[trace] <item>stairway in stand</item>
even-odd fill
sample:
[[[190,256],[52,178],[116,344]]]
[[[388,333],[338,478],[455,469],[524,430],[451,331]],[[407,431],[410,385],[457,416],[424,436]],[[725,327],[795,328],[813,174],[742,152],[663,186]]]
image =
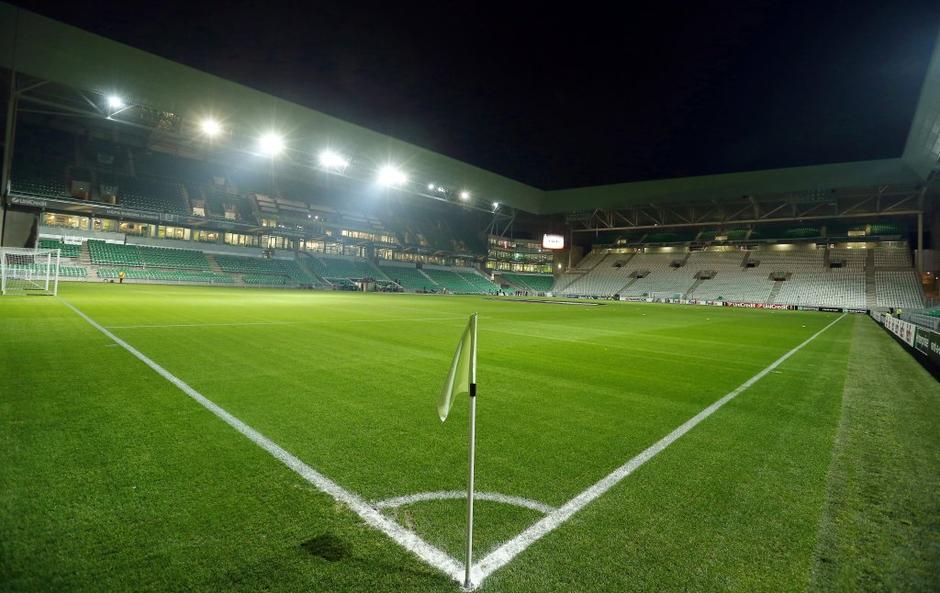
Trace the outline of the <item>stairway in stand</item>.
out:
[[[701,278],[696,278],[695,281],[684,294],[683,297],[685,299],[691,299],[695,289],[705,280]]]
[[[865,269],[866,295],[866,308],[873,309],[877,303],[877,294],[875,274],[875,268],[874,249],[868,249],[866,260]]]
[[[224,273],[221,267],[218,263],[214,256],[211,254],[206,253],[205,256],[209,263],[209,267],[210,271],[218,273]]]
[[[637,281],[641,279],[637,277],[632,277],[624,286],[620,288],[617,292],[619,294],[625,291],[637,282]]]
[[[765,300],[765,304],[774,304],[775,300],[783,285],[783,281],[775,281],[766,301]]]

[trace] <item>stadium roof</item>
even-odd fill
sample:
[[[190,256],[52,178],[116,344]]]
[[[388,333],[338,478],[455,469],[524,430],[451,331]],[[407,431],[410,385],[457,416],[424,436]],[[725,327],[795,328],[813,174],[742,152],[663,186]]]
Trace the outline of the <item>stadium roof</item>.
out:
[[[284,130],[292,144],[314,153],[325,145],[339,146],[358,163],[379,167],[388,161],[402,165],[419,186],[431,181],[470,190],[474,195],[530,212],[546,214],[597,208],[611,208],[647,203],[738,198],[743,195],[777,194],[838,188],[925,182],[937,166],[940,155],[940,42],[935,46],[903,154],[899,158],[636,182],[550,191],[545,191],[327,115],[24,10],[0,2],[0,65],[32,76],[105,95],[118,91],[129,100],[194,119],[211,112],[243,126],[255,126],[259,134],[271,126]]]

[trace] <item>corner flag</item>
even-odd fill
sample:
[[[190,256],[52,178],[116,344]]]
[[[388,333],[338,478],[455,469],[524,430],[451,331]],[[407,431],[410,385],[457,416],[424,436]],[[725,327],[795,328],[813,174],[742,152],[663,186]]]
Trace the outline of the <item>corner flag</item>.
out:
[[[476,377],[477,355],[477,313],[470,315],[468,324],[458,343],[448,376],[441,392],[438,404],[438,414],[442,422],[446,420],[455,397],[465,394],[469,395],[470,404],[469,423],[469,467],[467,499],[466,563],[464,587],[468,589],[472,587],[471,577],[473,530],[473,519],[475,452]]]
[[[438,414],[442,422],[446,420],[454,399],[460,395],[476,395],[471,393],[471,389],[475,389],[476,379],[476,346],[477,314],[473,314],[458,344],[447,379],[442,389],[438,404]]]

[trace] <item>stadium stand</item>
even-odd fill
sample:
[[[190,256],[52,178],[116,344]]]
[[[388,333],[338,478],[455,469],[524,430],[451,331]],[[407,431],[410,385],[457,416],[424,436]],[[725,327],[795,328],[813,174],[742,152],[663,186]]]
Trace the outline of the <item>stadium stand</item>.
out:
[[[187,214],[191,211],[187,206],[181,187],[176,184],[126,177],[115,180],[118,190],[119,204],[134,209],[176,214]]]
[[[204,253],[200,251],[143,246],[137,246],[139,256],[144,265],[148,267],[178,268],[204,270],[209,269],[209,263]]]
[[[427,291],[436,290],[439,288],[437,284],[420,270],[411,265],[399,265],[384,263],[377,266],[391,279],[407,291]]]
[[[442,269],[425,266],[423,271],[438,285],[450,292],[463,294],[479,292],[463,276],[450,269]]]
[[[462,278],[471,286],[472,292],[483,294],[488,294],[496,292],[500,290],[499,286],[491,281],[475,270],[468,269],[454,268],[455,273]]]
[[[878,246],[874,248],[874,258],[875,266],[879,268],[893,267],[894,268],[905,268],[910,269],[912,264],[910,251],[906,248],[899,248]]]
[[[75,258],[79,257],[81,250],[81,245],[67,244],[60,240],[50,239],[40,239],[37,247],[45,249],[60,249],[60,257],[65,258]]]
[[[503,273],[499,273],[499,277],[518,289],[540,293],[551,291],[554,281],[553,275],[541,274]]]
[[[181,270],[146,270],[131,268],[99,268],[96,275],[102,279],[117,279],[121,271],[125,272],[126,280],[141,280],[151,282],[197,283],[220,284],[232,284],[236,281],[231,275],[208,272],[200,272]]]
[[[271,278],[269,285],[286,285],[319,286],[323,285],[318,279],[310,275],[296,260],[251,257],[228,255],[214,255],[221,271],[234,274],[241,274],[248,278],[247,284],[263,284],[260,277],[267,276]],[[277,279],[282,278],[283,282]]]
[[[60,265],[59,270],[60,279],[84,279],[87,275],[87,269],[81,266],[65,265]],[[30,272],[39,275],[44,275],[46,272],[46,266],[38,264],[26,264],[22,265],[11,265],[10,270],[15,271]]]
[[[774,284],[766,270],[756,267],[752,268],[745,265],[747,253],[734,251],[730,252],[703,252],[692,256],[697,261],[693,264],[702,270],[715,272],[713,276],[707,279],[700,279],[695,287],[690,289],[689,298],[705,300],[715,300],[751,302],[763,303],[767,301]]]
[[[261,274],[246,274],[241,278],[245,284],[253,285],[276,286],[284,286],[288,285],[288,279],[286,276]]]
[[[92,263],[96,265],[115,265],[141,267],[144,265],[136,246],[116,244],[97,240],[90,240],[87,242]]]
[[[924,308],[923,292],[916,273],[912,270],[898,272],[875,272],[876,293],[877,297],[876,304],[880,307],[900,307],[905,309]]]
[[[377,280],[388,281],[389,279],[383,272],[375,267],[367,260],[363,258],[340,257],[336,256],[311,255],[307,261],[311,262],[311,266],[316,273],[331,282],[345,279],[350,280],[360,280],[366,278],[371,278]]]
[[[815,248],[810,244],[786,247],[763,246],[749,250],[733,251],[594,253],[584,259],[576,272],[565,274],[556,284],[555,291],[568,296],[609,296],[675,298],[864,309],[872,306],[923,307],[923,294],[911,265],[910,250],[899,248],[852,249],[846,248]],[[818,230],[810,228],[793,231],[809,235]],[[568,278],[573,279],[566,287],[563,283]]]
[[[116,264],[124,266],[206,270],[211,267],[203,251],[132,245],[124,245],[95,240],[89,240],[88,245],[92,263],[98,265],[111,265]]]

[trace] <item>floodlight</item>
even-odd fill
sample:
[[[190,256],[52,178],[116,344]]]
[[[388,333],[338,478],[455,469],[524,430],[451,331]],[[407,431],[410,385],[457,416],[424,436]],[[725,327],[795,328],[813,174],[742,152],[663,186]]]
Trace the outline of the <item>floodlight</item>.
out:
[[[217,136],[222,130],[221,124],[216,120],[212,118],[205,118],[200,123],[200,130],[205,136],[212,137]]]
[[[110,109],[122,109],[125,105],[121,97],[116,95],[109,95],[107,98],[107,103]]]
[[[500,203],[498,202],[493,202],[492,205],[494,211],[499,209]]]
[[[259,137],[259,148],[262,153],[268,156],[274,157],[281,153],[284,149],[284,140],[282,136],[274,132],[269,132]]]
[[[427,187],[428,187],[428,190],[433,191],[435,187],[435,184],[431,183],[429,183]]]
[[[466,201],[470,199],[471,195],[469,191],[463,190],[465,191],[461,191],[459,195],[460,199]]]
[[[396,186],[405,184],[407,182],[407,178],[406,174],[396,167],[389,165],[384,165],[379,171],[377,180],[380,185],[387,186]]]
[[[341,171],[347,168],[350,162],[342,155],[330,149],[326,149],[321,151],[318,158],[321,167],[329,169]]]

